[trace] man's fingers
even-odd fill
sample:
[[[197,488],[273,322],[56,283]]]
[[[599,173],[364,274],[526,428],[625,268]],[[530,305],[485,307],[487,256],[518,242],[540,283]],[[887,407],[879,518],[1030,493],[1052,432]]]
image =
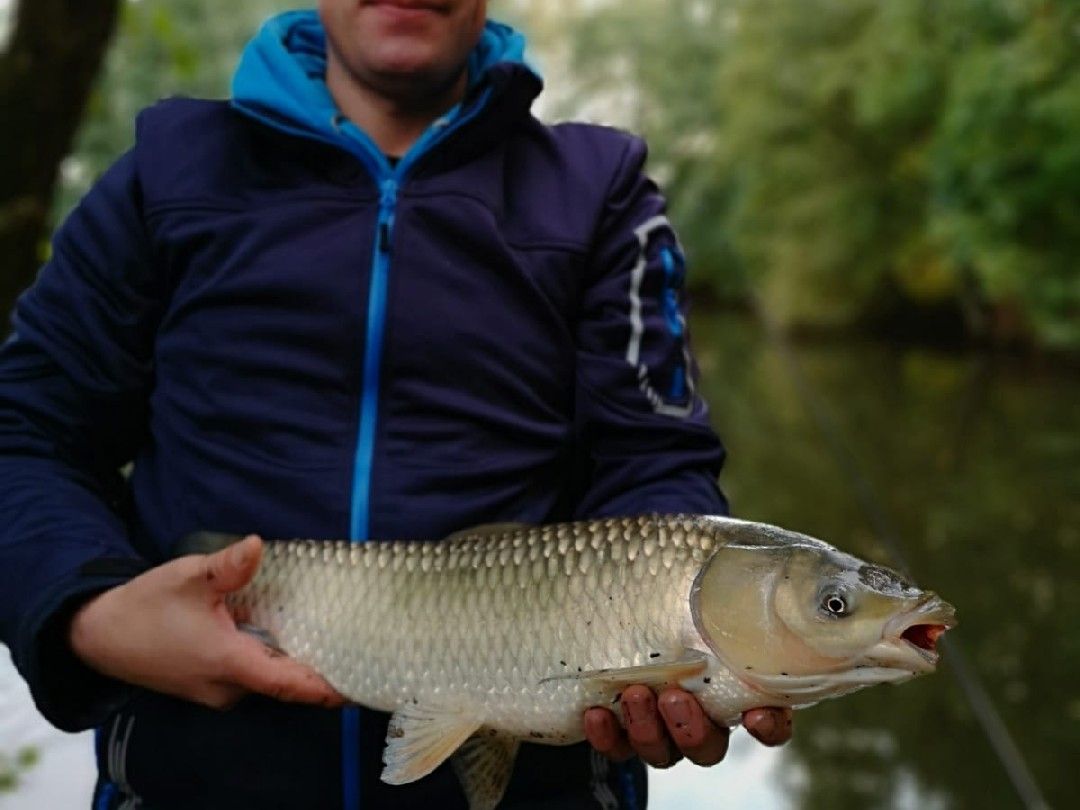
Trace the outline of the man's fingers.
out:
[[[656,699],[653,693],[647,686],[635,685],[623,690],[621,700],[624,722],[630,744],[634,750],[643,760],[657,768],[666,768],[676,763],[680,757],[667,734],[656,704]]]
[[[768,746],[778,746],[787,742],[792,737],[792,725],[793,713],[790,708],[765,707],[746,711],[743,715],[743,724],[749,733],[762,743]]]
[[[706,716],[700,704],[694,696],[682,689],[670,688],[663,691],[658,698],[659,709],[671,738],[682,753],[698,765],[711,766],[722,760],[728,750],[729,730],[719,727]]]
[[[309,667],[293,659],[277,655],[254,638],[240,634],[234,648],[226,660],[224,679],[247,690],[269,696],[282,701],[314,704],[330,707],[342,706],[345,701],[319,674]]]
[[[584,727],[587,740],[598,752],[617,762],[622,762],[634,756],[634,751],[629,742],[626,734],[619,724],[617,719],[613,712],[606,708],[600,707],[596,707],[586,710],[584,717]]]
[[[238,590],[248,583],[257,571],[262,554],[262,540],[254,535],[249,535],[242,540],[205,558],[205,574],[206,580],[215,593],[225,594]]]

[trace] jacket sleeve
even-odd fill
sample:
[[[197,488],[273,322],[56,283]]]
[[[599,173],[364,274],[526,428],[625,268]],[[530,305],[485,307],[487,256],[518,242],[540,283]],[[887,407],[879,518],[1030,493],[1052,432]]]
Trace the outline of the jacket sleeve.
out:
[[[727,503],[715,482],[726,453],[708,421],[708,409],[697,388],[697,371],[690,351],[686,326],[685,257],[666,215],[666,203],[653,182],[643,173],[646,151],[643,141],[630,137],[608,195],[591,257],[577,331],[578,359],[576,407],[577,429],[589,469],[584,497],[578,502],[578,518],[638,514],[649,512],[727,514]]]
[[[66,624],[75,608],[91,595],[130,579],[148,567],[128,542],[125,524],[118,513],[124,487],[119,468],[132,458],[146,428],[147,398],[152,379],[152,343],[162,295],[151,270],[133,155],[127,154],[105,174],[55,234],[52,255],[33,286],[20,299],[14,312],[13,333],[0,349],[0,639],[10,647],[15,664],[28,683],[41,713],[60,729],[75,730],[99,723],[124,696],[124,687],[93,672],[76,659],[67,645]]]

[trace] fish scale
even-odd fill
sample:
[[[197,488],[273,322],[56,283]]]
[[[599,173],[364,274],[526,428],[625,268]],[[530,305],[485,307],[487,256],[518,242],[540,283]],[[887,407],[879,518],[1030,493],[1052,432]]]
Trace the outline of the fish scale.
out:
[[[484,724],[524,736],[570,741],[581,739],[580,714],[599,695],[582,682],[542,680],[571,671],[623,667],[649,663],[649,654],[684,644],[683,631],[690,626],[688,592],[711,541],[692,535],[692,521],[663,523],[651,517],[545,527],[469,532],[438,543],[404,541],[360,544],[314,541],[288,541],[269,544],[256,581],[234,599],[235,609],[272,635],[282,650],[314,667],[347,698],[379,710],[393,711],[403,699],[427,702],[450,699],[457,705],[469,700]]]

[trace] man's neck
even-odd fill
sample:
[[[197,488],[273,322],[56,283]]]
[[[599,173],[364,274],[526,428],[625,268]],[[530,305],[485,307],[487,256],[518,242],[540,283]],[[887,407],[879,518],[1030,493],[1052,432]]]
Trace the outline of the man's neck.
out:
[[[327,87],[336,104],[344,115],[369,135],[384,154],[395,157],[402,157],[434,120],[449,110],[463,98],[467,85],[467,75],[464,71],[454,82],[444,88],[426,95],[399,98],[379,92],[356,79],[331,52],[328,56],[326,78]]]

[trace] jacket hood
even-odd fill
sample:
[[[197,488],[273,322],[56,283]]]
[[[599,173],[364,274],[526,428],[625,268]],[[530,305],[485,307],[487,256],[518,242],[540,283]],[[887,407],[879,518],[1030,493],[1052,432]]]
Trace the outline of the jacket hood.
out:
[[[326,33],[315,10],[286,11],[269,19],[245,48],[232,83],[232,106],[264,123],[291,134],[310,137],[348,147],[356,141],[339,125],[341,115],[325,83],[326,62]],[[496,96],[515,89],[519,102],[509,106],[527,109],[542,87],[540,76],[525,60],[526,38],[505,24],[489,20],[468,61],[469,90],[465,101],[443,118],[450,120],[476,94],[490,89]]]

